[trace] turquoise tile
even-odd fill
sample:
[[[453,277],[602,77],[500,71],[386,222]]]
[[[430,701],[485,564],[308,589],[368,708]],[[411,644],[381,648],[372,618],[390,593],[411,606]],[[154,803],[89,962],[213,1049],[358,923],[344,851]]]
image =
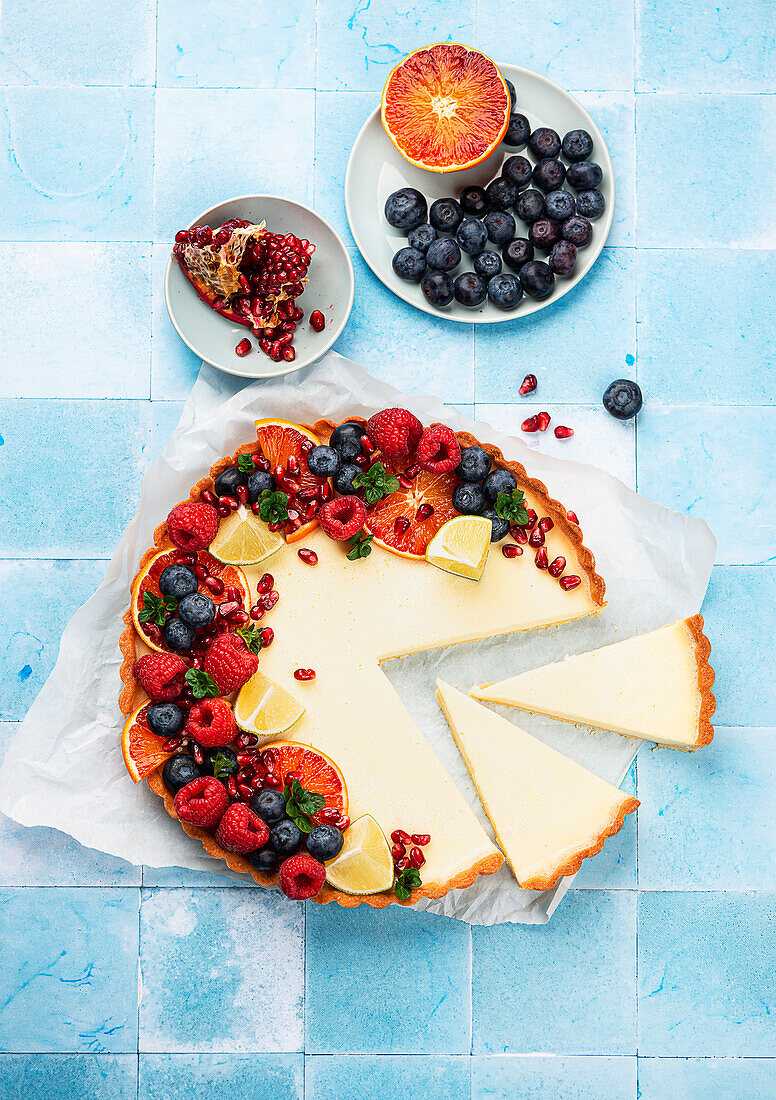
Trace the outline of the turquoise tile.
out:
[[[351,249],[356,278],[355,305],[347,325],[334,347],[337,352],[358,362],[374,375],[407,392],[418,394],[444,394],[445,400],[454,403],[471,403],[474,398],[474,339],[473,326],[459,324],[421,312],[398,298],[381,283],[367,267],[357,250]]]
[[[277,892],[261,890],[142,889],[140,932],[140,957],[142,984],[140,1011],[140,1051],[158,1053],[199,1053],[298,1052],[303,1048],[303,999],[304,907],[288,901]]]
[[[772,219],[753,213],[762,209],[764,181],[772,176],[776,162],[776,147],[771,139],[776,127],[776,97],[764,95],[661,95],[641,94],[636,105],[638,243],[642,247],[671,248],[775,248],[776,227]],[[731,165],[747,165],[731,183],[730,173],[714,169],[709,135],[724,135],[725,161]],[[728,312],[722,295],[720,309]]]
[[[355,5],[344,5],[335,0],[319,0],[317,19],[317,89],[322,90],[370,90],[376,93],[374,103],[378,106],[380,93],[390,71],[405,55],[423,45],[441,41],[474,43],[474,0],[449,0],[443,5],[424,5],[399,12],[392,0],[361,0]]]
[[[155,5],[151,0],[78,0],[64,5],[55,0],[3,0],[3,46],[0,52],[0,84],[93,85],[152,85],[154,81]]]
[[[638,930],[639,1018],[639,1053],[648,1056],[774,1056],[772,1011],[776,992],[776,895],[715,892],[686,893],[662,892],[640,894]]]
[[[14,87],[0,89],[0,125],[8,143],[6,155],[0,159],[0,192],[4,197],[0,213],[0,239],[19,241],[121,241],[150,239],[154,140],[153,93],[151,89],[94,87],[61,89],[54,88]],[[99,302],[90,297],[81,305],[86,321]]]
[[[87,1096],[94,1100],[125,1100],[136,1095],[137,1081],[137,1058],[135,1054],[102,1054],[73,1053],[69,1054],[0,1054],[0,1100],[83,1100]]]
[[[380,1055],[308,1056],[305,1060],[305,1100],[376,1100],[381,1097],[410,1096],[422,1096],[426,1100],[470,1100],[469,1056],[461,1057],[427,1054],[420,1056]]]
[[[157,83],[161,87],[314,88],[315,52],[315,0],[299,0],[275,8],[270,18],[267,8],[262,5],[241,6],[238,14],[229,0],[190,0],[184,7],[172,0],[160,0],[158,8]]]
[[[8,1052],[81,1051],[93,1054],[135,1052],[137,1048],[137,1009],[138,889],[38,888],[12,889],[0,889],[0,908],[2,915],[4,965],[0,974],[0,1048]]]
[[[191,1095],[216,1095],[222,1100],[304,1100],[304,1068],[302,1055],[232,1054],[141,1054],[140,1059],[138,1100],[164,1100]]]
[[[0,681],[4,685],[0,697],[0,721],[18,721],[22,719],[54,666],[63,629],[76,610],[91,596],[103,578],[106,566],[105,561],[0,561],[0,597],[11,635],[0,652]]]
[[[722,253],[685,249],[639,250],[637,264],[639,377],[647,402],[686,405],[773,405],[776,401],[772,379],[772,364],[776,355],[776,332],[773,327],[771,294],[776,272],[776,252],[761,250],[729,250]]]
[[[635,262],[632,250],[606,248],[584,280],[564,297],[538,313],[513,321],[477,327],[475,343],[475,386],[477,402],[519,402],[518,390],[526,372],[537,375],[539,387],[532,396],[535,400],[579,403],[599,406],[604,389],[614,378],[634,375],[625,358],[635,356]]]
[[[639,416],[638,488],[645,496],[680,512],[707,520],[718,542],[717,563],[721,565],[756,564],[776,560],[776,504],[769,489],[773,476],[772,438],[776,429],[776,407],[709,408],[659,407],[649,404]]]
[[[151,406],[151,433],[150,446],[148,452],[148,462],[153,461],[163,453],[172,434],[180,420],[184,404],[182,401],[154,401]]]
[[[636,1059],[629,1057],[612,1057],[536,1056],[499,1055],[472,1058],[472,1100],[541,1100],[636,1100]]]
[[[574,881],[575,889],[609,890],[614,889],[635,889],[637,885],[637,819],[640,827],[643,805],[636,814],[626,814],[624,826],[619,833],[607,839],[601,852],[593,858],[585,860],[580,871]],[[628,773],[620,785],[621,789],[629,795],[637,795],[637,760],[634,760]],[[638,759],[642,759],[643,752]]]
[[[173,326],[166,307],[164,296],[164,279],[170,248],[168,244],[158,244],[153,247],[153,306],[151,372],[151,394],[154,399],[171,400],[182,400],[186,398],[199,372],[201,361],[182,340]],[[202,304],[202,309],[209,308]]]
[[[582,105],[587,109],[602,132],[613,163],[614,182],[616,195],[612,224],[607,241],[608,247],[633,245],[635,241],[635,98],[632,91],[624,92],[581,92],[576,94]],[[598,155],[594,149],[593,160]]]
[[[376,911],[363,906],[349,910],[333,905],[308,907],[306,930],[306,1048],[307,1053],[400,1054],[462,1054],[470,1051],[470,933],[467,924],[394,907]]]
[[[776,682],[773,677],[770,643],[776,629],[773,619],[776,606],[776,570],[766,567],[715,567],[702,609],[705,619],[705,632],[712,643],[711,661],[716,673],[714,689],[717,705],[714,721],[717,725],[738,726],[769,726],[776,711]]]
[[[638,37],[637,44],[637,89],[666,92],[697,91],[763,92],[776,90],[776,55],[773,38],[773,7],[770,0],[755,0],[743,6],[732,0],[724,0],[704,9],[690,0],[664,0],[657,4],[652,0],[637,0]]]
[[[624,891],[572,891],[564,898],[548,925],[502,925],[472,928],[473,956],[472,987],[474,1053],[630,1054],[636,1051],[635,973],[636,963],[636,924],[635,893]]]
[[[220,89],[158,90],[156,97],[155,219],[154,240],[171,243],[175,233],[213,205],[240,195],[270,194],[309,204],[314,196],[311,167],[314,157],[314,93],[310,91],[272,91],[228,90]]]
[[[244,888],[255,889],[255,882],[248,876],[233,876],[216,873],[215,869],[224,865],[212,860],[214,871],[199,871],[182,867],[172,867],[158,868],[144,865],[142,877],[143,886],[148,887]]]
[[[373,92],[318,92],[316,97],[315,156],[315,209],[329,220],[349,245],[354,245],[345,210],[344,197],[345,173],[352,146],[359,131],[377,104]]]
[[[772,1058],[720,1058],[640,1058],[638,1064],[639,1100],[664,1100],[669,1096],[674,1100],[745,1100],[771,1100],[776,1093],[776,1059]]]

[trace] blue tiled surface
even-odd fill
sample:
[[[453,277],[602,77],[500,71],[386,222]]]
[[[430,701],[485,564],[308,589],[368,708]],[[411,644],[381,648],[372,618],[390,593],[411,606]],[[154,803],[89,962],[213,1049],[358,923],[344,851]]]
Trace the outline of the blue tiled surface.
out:
[[[337,348],[412,393],[431,391],[510,432],[539,407],[578,429],[573,441],[537,440],[540,449],[597,463],[674,508],[707,518],[719,540],[718,562],[703,610],[713,647],[719,727],[714,744],[692,757],[646,748],[624,786],[638,791],[642,808],[585,868],[548,926],[481,929],[419,914],[293,906],[215,875],[138,868],[82,848],[62,834],[1,821],[0,1099],[162,1098],[196,1087],[230,1096],[317,1100],[408,1094],[450,1098],[573,1097],[577,1100],[770,1100],[776,1093],[773,1029],[776,877],[773,840],[776,587],[772,461],[774,333],[776,72],[769,0],[701,7],[688,0],[602,0],[551,0],[540,9],[509,0],[461,0],[399,9],[388,0],[290,0],[267,17],[264,5],[138,0],[4,0],[0,46],[0,230],[5,278],[0,280],[0,625],[0,757],[53,664],[62,628],[103,576],[105,561],[136,505],[140,475],[167,440],[198,368],[167,321],[162,284],[169,237],[183,222],[226,195],[269,191],[314,204],[342,233],[355,259],[357,304]],[[617,200],[608,246],[590,278],[556,307],[522,322],[475,330],[418,313],[388,293],[361,262],[347,228],[342,193],[348,151],[394,61],[416,45],[447,38],[466,41],[572,88],[605,133],[615,165]],[[637,426],[609,421],[599,403],[606,382],[624,374],[639,378],[648,402]],[[534,402],[522,402],[515,392],[527,370],[540,378]]]

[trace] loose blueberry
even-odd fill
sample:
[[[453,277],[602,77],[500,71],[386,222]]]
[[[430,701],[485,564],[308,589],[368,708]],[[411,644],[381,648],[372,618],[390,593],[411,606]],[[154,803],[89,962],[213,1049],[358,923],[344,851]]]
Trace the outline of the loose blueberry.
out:
[[[599,165],[588,161],[582,161],[570,165],[566,174],[566,178],[569,185],[578,191],[588,190],[598,187],[602,179],[602,171]]]
[[[275,483],[273,475],[267,471],[256,470],[248,477],[248,484],[249,500],[252,502],[258,500],[262,493],[268,489],[271,493],[275,488]]]
[[[215,478],[214,485],[215,493],[219,496],[227,496],[236,497],[236,491],[238,486],[247,484],[247,476],[240,471],[238,467],[227,467]]]
[[[533,169],[530,161],[522,156],[516,155],[508,158],[502,166],[502,175],[507,178],[520,190],[528,185],[531,179]]]
[[[425,275],[421,281],[421,289],[427,301],[432,305],[439,308],[447,306],[454,298],[454,284],[446,272],[435,270]]]
[[[467,515],[477,515],[481,513],[487,502],[482,488],[475,483],[460,482],[454,489],[452,495],[452,502],[454,507],[459,513]]]
[[[459,202],[452,198],[441,198],[432,203],[429,214],[429,220],[432,226],[440,232],[454,233],[463,219],[464,213]]]
[[[557,159],[546,158],[540,161],[533,170],[533,181],[536,186],[546,193],[558,190],[562,187],[566,176],[566,170],[563,164]]]
[[[556,221],[560,222],[564,221],[575,213],[576,207],[574,198],[567,190],[555,190],[546,195],[545,201],[545,207],[547,215]]]
[[[268,845],[264,847],[253,851],[247,855],[248,862],[257,870],[266,873],[270,873],[276,870],[280,861],[278,854]]]
[[[475,272],[487,281],[495,275],[500,273],[502,269],[501,259],[496,252],[486,250],[473,257],[473,265]]]
[[[540,191],[530,189],[523,192],[519,197],[515,205],[515,210],[518,216],[526,223],[530,224],[545,214],[545,204],[544,197]]]
[[[268,788],[260,791],[252,797],[250,805],[253,812],[267,824],[272,826],[283,820],[285,816],[285,800],[282,791]]]
[[[171,617],[165,624],[163,628],[163,638],[166,645],[173,651],[181,652],[191,649],[196,639],[196,634],[194,630],[183,622],[177,617]]]
[[[146,722],[150,730],[159,737],[168,738],[175,736],[183,728],[184,720],[183,712],[176,704],[169,702],[163,702],[149,705],[146,715]]]
[[[548,158],[556,159],[561,151],[561,141],[559,135],[552,129],[548,127],[539,127],[531,133],[528,143],[529,149],[537,160]]]
[[[578,214],[590,220],[595,220],[603,214],[605,207],[605,201],[603,196],[600,191],[594,189],[579,192],[577,196],[577,210]]]
[[[354,422],[347,422],[335,428],[329,440],[329,445],[337,451],[343,462],[351,462],[362,450],[361,441],[365,433],[362,425]]]
[[[344,463],[338,472],[334,477],[334,486],[337,492],[341,495],[351,495],[357,493],[357,489],[353,484],[354,479],[363,472],[359,466],[351,463]]]
[[[171,793],[175,794],[190,782],[203,775],[193,756],[186,753],[180,753],[169,758],[163,767],[162,778],[165,785]]]
[[[215,617],[216,609],[214,601],[204,593],[196,592],[186,596],[179,602],[177,610],[179,619],[187,626],[195,630],[204,629],[212,623]]]
[[[459,197],[460,204],[465,214],[469,216],[478,217],[484,214],[488,208],[488,204],[485,191],[482,187],[476,186],[468,186],[461,191]]]
[[[159,587],[161,594],[179,600],[198,589],[198,580],[193,570],[181,564],[172,564],[164,569],[159,579]]]
[[[331,446],[320,445],[313,448],[307,456],[307,464],[309,472],[318,478],[325,479],[333,476],[340,470],[342,463],[339,453]]]
[[[427,220],[428,210],[426,200],[420,191],[411,187],[404,187],[389,195],[385,205],[385,216],[389,223],[395,228],[409,231]]]
[[[614,417],[621,420],[626,420],[635,416],[641,410],[643,403],[642,391],[636,382],[625,379],[617,379],[609,385],[603,395],[603,404],[607,411]]]
[[[528,236],[530,241],[534,247],[548,252],[556,242],[561,239],[561,229],[559,223],[548,217],[544,217],[537,220],[529,227]]]
[[[560,240],[553,247],[548,258],[548,263],[551,269],[557,276],[570,277],[575,270],[577,259],[577,250],[573,243],[566,240]]]
[[[578,249],[586,247],[590,242],[592,238],[593,230],[592,226],[588,220],[578,215],[573,215],[563,222],[561,229],[563,238],[574,244]]]
[[[236,775],[239,768],[234,751],[226,747],[206,748],[203,754],[203,763],[202,767],[203,773],[225,781],[232,775]]]
[[[481,513],[482,516],[490,520],[492,525],[491,538],[491,542],[496,542],[500,541],[508,534],[510,526],[509,521],[499,516],[493,508],[485,508]]]
[[[518,280],[515,276],[507,273],[503,273],[492,277],[488,284],[488,296],[493,305],[502,310],[510,310],[516,307],[522,296],[522,289]]]
[[[489,241],[497,246],[501,246],[514,237],[516,230],[516,224],[514,218],[509,214],[501,210],[494,210],[485,216],[483,223],[486,228]]]
[[[519,271],[523,265],[533,259],[534,255],[534,247],[528,239],[519,237],[521,238],[515,238],[503,249],[502,254],[505,264],[515,271]]]
[[[327,861],[335,858],[341,850],[344,842],[343,832],[335,826],[330,824],[317,825],[307,836],[306,849],[310,855],[321,862]]]
[[[468,482],[479,483],[489,474],[491,467],[491,460],[486,451],[478,446],[467,447],[461,450],[461,459],[454,473],[463,481]]]
[[[539,260],[534,260],[525,264],[518,275],[524,292],[536,300],[542,300],[550,295],[554,287],[554,275],[548,264]]]
[[[513,112],[516,105],[517,99],[517,95],[515,87],[513,83],[509,79],[504,78],[507,88],[509,92],[511,104],[511,109]]]
[[[500,176],[490,182],[486,188],[486,194],[490,207],[495,210],[503,211],[514,205],[518,194],[518,190],[515,184],[508,178],[504,176]]]
[[[428,248],[433,241],[437,239],[438,233],[430,223],[424,223],[411,231],[408,237],[408,245],[425,255]]]
[[[423,253],[411,247],[405,247],[395,253],[392,262],[393,269],[399,278],[407,281],[418,282],[424,273],[426,266],[426,259]]]
[[[491,472],[483,481],[483,489],[489,501],[495,505],[499,493],[504,493],[510,497],[517,487],[517,480],[510,471],[500,468]]]
[[[562,143],[562,153],[568,161],[575,162],[587,160],[593,152],[593,140],[589,133],[581,128],[568,132],[564,137]]]
[[[304,835],[295,823],[289,819],[283,819],[270,829],[270,836],[269,843],[273,850],[281,857],[289,856],[295,852],[303,839]]]
[[[484,250],[487,240],[487,230],[483,221],[473,218],[463,222],[456,232],[456,240],[463,251],[471,255],[475,255]]]
[[[481,276],[474,272],[464,272],[457,277],[454,282],[454,292],[455,298],[460,304],[470,307],[479,306],[487,298],[487,287]]]
[[[426,254],[425,261],[431,269],[446,272],[454,269],[461,261],[461,251],[456,241],[449,237],[443,237],[432,243]]]
[[[509,147],[521,149],[527,144],[530,134],[530,124],[525,115],[518,113],[511,113],[508,127],[502,142]]]

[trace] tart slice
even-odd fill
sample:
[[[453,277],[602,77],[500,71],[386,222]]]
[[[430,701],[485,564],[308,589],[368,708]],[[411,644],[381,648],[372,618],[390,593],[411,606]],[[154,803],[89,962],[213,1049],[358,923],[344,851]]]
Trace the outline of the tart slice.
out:
[[[562,877],[575,874],[584,859],[600,852],[606,838],[620,831],[626,814],[636,811],[639,802],[439,679],[436,694],[501,848],[521,888],[546,891]]]
[[[473,697],[547,715],[570,723],[580,723],[684,750],[694,750],[712,741],[714,731],[710,720],[717,704],[711,690],[715,674],[709,663],[710,643],[703,633],[703,617],[696,615],[657,630],[521,674],[498,683],[473,687]]]

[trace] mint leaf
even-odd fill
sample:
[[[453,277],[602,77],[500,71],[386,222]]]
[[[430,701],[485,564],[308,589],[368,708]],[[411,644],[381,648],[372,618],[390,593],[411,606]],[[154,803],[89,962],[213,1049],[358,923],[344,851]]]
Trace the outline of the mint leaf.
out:
[[[503,492],[498,493],[495,505],[495,510],[498,516],[506,520],[512,525],[524,526],[528,523],[530,518],[524,502],[524,493],[516,488],[511,495]]]
[[[250,474],[254,472],[256,465],[253,456],[246,454],[241,454],[238,458],[238,467],[241,473],[246,474]]]
[[[374,535],[365,535],[362,531],[351,539],[351,547],[346,556],[348,560],[354,561],[369,556],[372,550],[371,543]]]
[[[255,654],[259,654],[262,648],[260,633],[258,629],[251,626],[246,626],[237,629],[237,633],[245,642],[249,650]]]
[[[259,499],[259,516],[265,523],[285,523],[288,518],[288,495],[284,492],[265,489]]]
[[[411,890],[419,888],[422,884],[420,874],[418,869],[413,867],[408,867],[397,876],[395,881],[394,888],[396,896],[401,900],[408,900],[411,894]]]
[[[355,488],[363,488],[366,501],[371,504],[397,491],[399,487],[399,481],[395,476],[387,472],[382,462],[375,462],[369,468],[358,475],[352,480]]]
[[[157,596],[149,590],[145,590],[143,594],[143,607],[139,612],[138,618],[140,622],[152,622],[161,627],[165,624],[167,612],[177,610],[177,600],[172,597]]]
[[[196,699],[200,699],[208,697],[215,698],[219,696],[219,690],[217,685],[211,676],[203,670],[199,669],[189,669],[185,674],[184,678],[186,682],[192,690],[192,693]]]
[[[295,777],[290,788],[287,784],[283,790],[287,814],[303,833],[310,833],[315,826],[311,819],[312,815],[325,806],[325,797],[316,792],[312,792],[305,789]]]
[[[233,761],[224,753],[220,751],[212,758],[213,776],[218,779],[228,778],[234,767]]]
[[[409,899],[410,895],[410,890],[402,883],[401,876],[396,879],[394,886],[395,893],[398,898],[403,901]]]

